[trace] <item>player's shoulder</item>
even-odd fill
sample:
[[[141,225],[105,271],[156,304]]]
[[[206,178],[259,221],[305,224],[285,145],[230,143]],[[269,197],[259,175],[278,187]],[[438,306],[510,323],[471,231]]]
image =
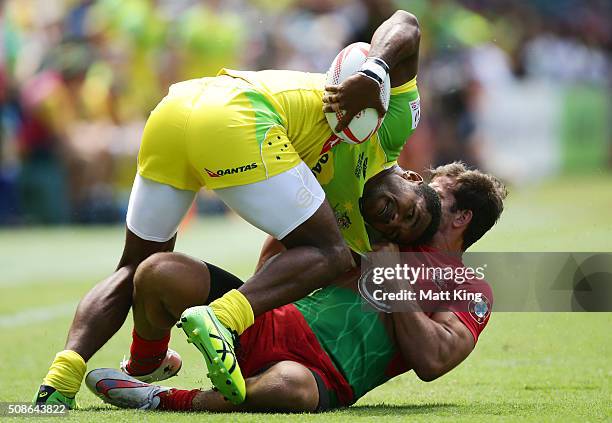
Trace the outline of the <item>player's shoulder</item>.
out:
[[[400,248],[401,253],[413,253],[416,257],[411,260],[424,265],[441,269],[452,268],[456,269],[461,268],[461,288],[474,293],[480,293],[488,302],[491,306],[493,302],[493,291],[490,285],[485,278],[485,269],[481,267],[476,267],[466,266],[463,261],[460,253],[456,253],[444,252],[434,247],[426,245],[418,246],[405,246]]]

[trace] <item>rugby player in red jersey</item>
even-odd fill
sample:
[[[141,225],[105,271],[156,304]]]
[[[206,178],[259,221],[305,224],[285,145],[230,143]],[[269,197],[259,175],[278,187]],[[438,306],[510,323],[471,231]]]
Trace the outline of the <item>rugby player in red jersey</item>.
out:
[[[453,369],[471,353],[489,319],[493,299],[490,287],[483,279],[466,280],[461,289],[483,296],[477,309],[467,302],[439,302],[437,311],[419,311],[384,313],[366,313],[361,307],[362,299],[357,292],[358,273],[353,271],[334,283],[292,304],[277,308],[257,318],[255,324],[240,337],[239,361],[246,379],[248,396],[243,404],[233,405],[214,390],[183,390],[147,384],[114,369],[96,369],[86,377],[87,386],[106,402],[125,408],[229,412],[234,411],[321,411],[351,405],[366,393],[397,375],[412,370],[424,381],[432,381]],[[442,215],[439,229],[425,245],[401,250],[426,253],[429,266],[463,268],[461,260],[438,252],[454,253],[457,258],[493,226],[501,214],[506,191],[502,183],[492,176],[476,170],[468,170],[459,162],[433,169],[431,184],[441,198]],[[209,270],[201,262],[182,255],[166,253],[150,258],[137,272],[134,306],[136,330],[143,335],[167,334],[184,309],[196,301],[205,302],[209,289]],[[281,245],[273,240],[266,243],[260,261],[260,265],[279,252]],[[131,352],[164,357],[167,351],[155,351],[155,345],[146,343]]]

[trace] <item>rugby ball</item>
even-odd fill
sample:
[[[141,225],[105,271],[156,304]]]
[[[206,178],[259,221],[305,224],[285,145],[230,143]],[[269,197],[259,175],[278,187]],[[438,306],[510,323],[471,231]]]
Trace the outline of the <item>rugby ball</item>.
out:
[[[342,132],[335,132],[335,128],[339,120],[343,115],[343,111],[325,113],[328,123],[334,133],[345,142],[353,144],[359,144],[368,140],[379,128],[382,123],[384,117],[379,117],[377,111],[373,108],[369,108],[361,111],[353,118],[348,126]],[[327,85],[337,85],[343,82],[344,80],[358,72],[368,56],[370,45],[367,43],[359,42],[351,44],[343,49],[335,58],[326,76],[326,81]],[[386,109],[388,109],[391,88],[389,74],[385,80],[381,87],[381,100]]]

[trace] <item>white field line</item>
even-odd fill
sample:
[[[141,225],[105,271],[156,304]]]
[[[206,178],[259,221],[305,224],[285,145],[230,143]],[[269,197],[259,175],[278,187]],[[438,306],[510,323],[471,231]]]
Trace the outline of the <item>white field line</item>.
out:
[[[78,302],[71,302],[47,306],[30,308],[11,314],[0,314],[0,327],[6,328],[20,326],[52,319],[69,315],[71,315],[75,312]]]

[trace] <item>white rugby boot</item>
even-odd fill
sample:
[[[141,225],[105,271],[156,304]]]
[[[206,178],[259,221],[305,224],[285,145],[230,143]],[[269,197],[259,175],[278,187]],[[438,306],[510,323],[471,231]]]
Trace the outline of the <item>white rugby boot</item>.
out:
[[[153,410],[159,407],[160,401],[159,394],[169,391],[171,388],[148,384],[140,381],[128,375],[117,369],[105,368],[102,368],[93,370],[87,374],[85,381],[88,388],[97,396],[105,402],[121,408],[126,408],[146,410]]]
[[[160,364],[160,366],[151,373],[143,375],[131,375],[127,370],[127,364],[129,359],[124,358],[120,363],[120,368],[122,372],[142,382],[151,383],[168,379],[177,375],[182,366],[182,360],[179,354],[175,351],[171,349],[168,349],[165,357]]]

